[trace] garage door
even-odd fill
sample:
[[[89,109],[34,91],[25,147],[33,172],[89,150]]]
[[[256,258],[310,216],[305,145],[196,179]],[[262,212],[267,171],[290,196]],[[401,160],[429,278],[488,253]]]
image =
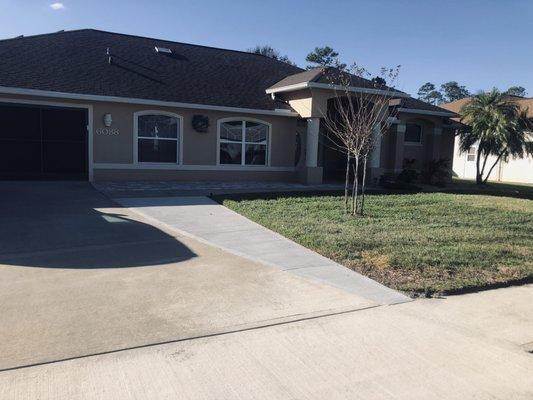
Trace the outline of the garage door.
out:
[[[52,179],[87,180],[87,162],[88,158],[87,143],[87,111],[83,109],[0,103],[0,179]]]

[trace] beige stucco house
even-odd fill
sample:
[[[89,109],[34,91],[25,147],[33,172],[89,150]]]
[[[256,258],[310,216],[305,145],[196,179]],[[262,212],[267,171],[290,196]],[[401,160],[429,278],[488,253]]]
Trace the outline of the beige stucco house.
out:
[[[324,145],[324,128],[321,117],[329,99],[335,96],[335,85],[326,79],[328,70],[324,68],[305,70],[261,55],[87,29],[0,40],[0,179],[78,179],[93,180],[280,181],[318,183],[339,179],[342,175],[344,156]],[[398,113],[389,132],[374,149],[370,167],[373,180],[385,172],[400,172],[406,159],[413,159],[420,170],[430,159],[452,158],[454,129],[449,117],[457,116],[452,112],[414,99],[398,90],[395,94]],[[359,78],[350,89],[355,92],[380,91],[371,82]]]
[[[527,154],[524,158],[510,157],[506,159],[501,159],[496,165],[489,176],[489,181],[525,183],[533,184],[533,156]],[[464,179],[476,179],[476,168],[477,146],[473,146],[466,152],[461,152],[459,145],[459,140],[455,141],[453,156],[453,172],[455,176]],[[514,97],[513,99],[522,109],[527,110],[527,115],[529,119],[533,120],[533,98],[526,98]],[[465,98],[440,106],[456,113],[460,113],[462,107],[469,102],[470,98]],[[487,169],[495,163],[497,158],[496,156],[489,156],[487,160]],[[533,135],[531,139],[533,143]]]

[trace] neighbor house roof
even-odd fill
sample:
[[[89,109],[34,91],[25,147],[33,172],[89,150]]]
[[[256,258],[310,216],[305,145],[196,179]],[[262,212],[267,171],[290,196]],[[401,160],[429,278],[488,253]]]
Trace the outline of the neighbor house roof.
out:
[[[286,104],[273,100],[264,90],[287,76],[303,71],[299,68],[261,55],[246,52],[222,49],[163,40],[87,29],[9,39],[0,41],[0,87],[21,88],[89,95],[107,96],[243,108],[269,110],[289,108]],[[172,53],[168,54],[156,52],[155,46],[171,49]],[[107,48],[113,63],[108,63]]]
[[[522,110],[527,110],[527,114],[528,118],[533,118],[533,98],[526,98],[515,96],[508,96],[510,101],[515,102],[519,105]],[[452,102],[440,105],[441,107],[456,113],[460,114],[462,107],[470,101],[472,97],[469,97],[461,99]]]

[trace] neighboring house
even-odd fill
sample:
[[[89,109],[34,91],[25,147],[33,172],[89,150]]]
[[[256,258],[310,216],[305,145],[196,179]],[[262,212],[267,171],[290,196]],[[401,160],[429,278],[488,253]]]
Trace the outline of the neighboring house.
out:
[[[494,181],[524,183],[533,183],[533,156],[530,155],[523,158],[518,158],[510,157],[507,159],[502,159],[496,164],[489,177],[489,181]],[[453,166],[453,172],[455,176],[464,179],[476,179],[476,168],[477,146],[473,146],[466,152],[461,152],[459,148],[459,140],[456,140],[454,145]],[[511,97],[522,109],[527,110],[527,115],[530,120],[533,120],[533,98],[524,98],[513,96]],[[462,107],[470,101],[470,97],[441,105],[443,108],[459,114]],[[497,158],[496,156],[488,156],[486,171],[493,165]],[[531,136],[533,146],[533,135],[532,138]]]
[[[344,157],[324,144],[324,128],[320,117],[335,94],[335,87],[327,77],[331,69],[319,68],[306,71],[294,66],[257,54],[86,29],[2,40],[0,44],[0,178],[11,179],[159,180],[295,181],[315,183],[342,178]],[[376,147],[371,162],[371,175],[376,180],[383,172],[400,172],[406,159],[414,159],[419,170],[431,159],[451,158],[453,153],[453,128],[449,119],[454,113],[412,98],[398,90],[399,114],[391,130]],[[356,92],[378,90],[367,80],[356,78],[350,90]]]

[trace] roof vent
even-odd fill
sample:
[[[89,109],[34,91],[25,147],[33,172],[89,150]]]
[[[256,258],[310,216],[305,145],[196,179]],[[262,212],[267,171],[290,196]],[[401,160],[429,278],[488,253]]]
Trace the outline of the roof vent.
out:
[[[155,46],[155,50],[157,53],[172,54],[172,50],[168,48],[161,47]]]

